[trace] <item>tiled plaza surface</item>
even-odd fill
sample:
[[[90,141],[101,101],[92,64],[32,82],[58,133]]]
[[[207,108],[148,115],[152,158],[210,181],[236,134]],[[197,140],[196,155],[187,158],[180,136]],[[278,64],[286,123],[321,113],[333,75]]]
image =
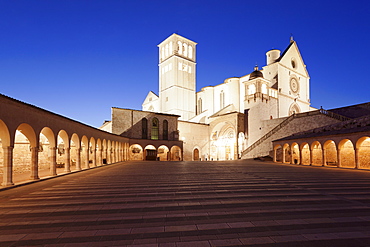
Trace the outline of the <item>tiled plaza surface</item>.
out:
[[[225,162],[126,162],[84,171],[7,190],[0,191],[0,246],[166,246],[190,247],[203,246],[349,246],[370,246],[370,171],[365,171],[275,164],[268,162],[238,160]]]

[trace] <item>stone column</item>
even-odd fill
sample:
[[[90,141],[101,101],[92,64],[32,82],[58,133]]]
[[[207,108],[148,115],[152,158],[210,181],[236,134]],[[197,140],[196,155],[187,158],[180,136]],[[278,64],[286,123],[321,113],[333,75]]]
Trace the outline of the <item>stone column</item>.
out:
[[[109,164],[110,162],[110,158],[109,160],[110,156],[109,158],[110,155],[108,147],[105,151],[106,153],[106,164]]]
[[[341,161],[340,154],[340,150],[338,147],[337,152],[337,162],[338,162],[337,166],[340,167],[341,167]]]
[[[310,158],[309,163],[311,166],[314,165],[313,162],[313,148],[311,151],[309,147],[310,154],[309,156],[309,160]]]
[[[90,168],[89,163],[89,148],[87,147],[85,147],[85,168],[88,169]]]
[[[359,159],[359,148],[355,148],[355,169],[359,169],[360,168]]]
[[[285,161],[285,150],[282,146],[282,162],[284,165]]]
[[[65,152],[65,161],[64,172],[71,172],[70,165],[70,147],[66,147],[68,148],[64,148]]]
[[[76,170],[80,171],[81,169],[81,150],[80,148],[76,148],[76,155],[77,153],[76,158]]]
[[[96,166],[101,166],[101,149],[97,148],[96,149]]]
[[[103,162],[103,154],[104,150],[102,149],[100,149],[100,156],[99,154],[100,158],[100,164],[101,166],[104,165]]]
[[[299,146],[298,148],[299,152],[299,163],[297,164],[302,165],[303,164],[302,159],[302,148],[301,150]]]
[[[56,151],[56,147],[51,147],[50,150],[50,174],[51,176],[55,176],[57,175],[56,164],[57,166]]]
[[[275,162],[276,164],[277,160],[277,149],[274,148],[273,158],[273,162]]]
[[[37,180],[39,179],[38,170],[38,150],[39,150],[38,146],[36,147],[31,147],[31,180]]]
[[[92,166],[95,167],[97,166],[96,157],[96,148],[93,148],[92,151],[93,151],[93,155],[91,156],[93,156],[92,161]]]
[[[13,146],[9,146],[7,147],[3,147],[3,179],[2,186],[4,186],[5,187],[14,185],[13,180]]]
[[[325,166],[326,164],[326,151],[324,147],[322,147],[322,166]]]

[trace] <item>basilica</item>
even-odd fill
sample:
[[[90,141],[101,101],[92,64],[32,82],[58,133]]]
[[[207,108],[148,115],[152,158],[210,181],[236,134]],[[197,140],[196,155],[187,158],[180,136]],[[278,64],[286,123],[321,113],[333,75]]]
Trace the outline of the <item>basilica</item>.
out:
[[[259,154],[247,154],[243,152],[249,147],[291,115],[295,115],[316,110],[310,106],[310,78],[306,66],[296,43],[292,38],[284,51],[274,49],[266,52],[266,65],[261,68],[251,66],[251,73],[240,77],[233,77],[225,79],[223,83],[218,85],[205,87],[196,93],[196,42],[176,34],[172,34],[158,45],[159,53],[159,93],[149,91],[142,105],[142,112],[151,115],[141,123],[141,129],[137,129],[137,139],[143,138],[142,132],[157,125],[159,135],[144,135],[144,139],[169,139],[167,135],[163,138],[163,127],[168,126],[168,121],[173,122],[171,125],[176,127],[178,131],[176,137],[183,142],[182,160],[232,160],[244,157],[263,156],[269,155],[273,147],[259,148]],[[123,117],[119,121],[115,112],[120,111],[131,111],[127,109],[112,109],[112,121],[105,124],[102,128],[116,134],[128,135],[127,137],[133,138],[133,131],[127,132],[132,126],[122,127]],[[167,151],[158,148],[153,144],[146,152],[153,153],[162,153]],[[164,123],[158,120],[164,116],[167,118]]]

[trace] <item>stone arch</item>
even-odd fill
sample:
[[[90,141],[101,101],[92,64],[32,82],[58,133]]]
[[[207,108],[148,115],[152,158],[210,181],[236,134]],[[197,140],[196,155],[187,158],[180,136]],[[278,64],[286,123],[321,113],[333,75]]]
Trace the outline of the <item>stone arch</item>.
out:
[[[356,141],[357,158],[358,168],[366,169],[370,169],[370,138],[369,136],[366,136],[359,138],[357,142]]]
[[[38,162],[39,170],[48,170],[51,172],[40,174],[40,177],[49,175],[53,176],[57,175],[56,162],[56,138],[54,133],[49,127],[45,127],[41,130],[39,138],[39,143]]]
[[[210,160],[228,160],[237,158],[237,142],[236,131],[233,125],[229,122],[223,122],[217,124],[212,130],[210,138],[211,145],[210,156]]]
[[[338,161],[337,148],[335,142],[332,140],[327,140],[324,144],[324,153],[325,161],[324,165],[331,166],[338,166]]]
[[[300,113],[301,111],[299,106],[297,105],[299,104],[293,103],[292,103],[289,109],[289,116],[295,114]]]
[[[156,160],[157,158],[157,150],[155,146],[151,145],[147,145],[144,149],[144,154],[145,160]]]
[[[317,141],[314,141],[311,145],[311,158],[312,156],[311,164],[314,165],[322,166],[323,164],[323,151],[321,143]]]
[[[293,144],[292,142],[291,149],[291,163],[296,164],[301,164],[300,155],[300,149],[298,143],[294,142]]]
[[[33,128],[29,124],[23,123],[17,127],[15,136],[13,154],[13,168],[14,180],[18,181],[22,174],[30,173],[30,179],[33,180],[39,179],[38,170],[38,146],[37,140],[39,139],[36,134]]]
[[[75,133],[73,133],[71,137],[70,143],[70,147],[71,165],[71,170],[81,170],[81,153],[80,155],[81,150],[81,146],[79,136]]]
[[[282,145],[278,144],[274,146],[274,162],[283,162],[283,150]]]
[[[2,147],[6,147],[10,146],[10,135],[9,130],[6,124],[0,119],[0,136]]]
[[[301,158],[300,163],[300,164],[305,165],[310,165],[311,163],[311,154],[309,144],[306,142],[305,142],[300,145]]]
[[[132,160],[143,160],[144,158],[144,154],[142,146],[138,144],[132,144],[129,148],[129,159]]]
[[[169,149],[166,145],[162,145],[158,147],[157,154],[157,159],[161,161],[165,161],[169,160]]]
[[[65,173],[66,172],[70,172],[70,146],[69,137],[66,131],[65,130],[61,130],[58,132],[57,139],[57,168],[64,168]]]
[[[193,161],[199,161],[201,156],[200,157],[200,152],[198,148],[197,147],[193,149],[193,156],[192,154],[193,158]]]
[[[283,146],[283,163],[291,163],[291,149],[288,143],[285,143]]]
[[[10,143],[10,133],[8,128],[6,124],[0,119],[0,174],[3,174],[2,178],[0,181],[2,180],[2,185],[4,186],[8,186],[13,185],[13,157],[12,159],[13,149]]]
[[[85,169],[88,169],[90,167],[89,164],[89,141],[88,139],[84,134],[81,139],[81,167]]]
[[[175,146],[172,146],[170,150],[171,160],[174,161],[181,161],[182,159],[182,155],[181,148],[179,146],[173,145]]]
[[[248,86],[248,95],[252,95],[256,93],[256,87],[254,83],[249,85]]]
[[[356,167],[355,162],[355,153],[354,146],[351,140],[347,139],[344,139],[340,141],[338,145],[339,153],[339,160],[340,158],[339,166],[341,167],[354,168]]]

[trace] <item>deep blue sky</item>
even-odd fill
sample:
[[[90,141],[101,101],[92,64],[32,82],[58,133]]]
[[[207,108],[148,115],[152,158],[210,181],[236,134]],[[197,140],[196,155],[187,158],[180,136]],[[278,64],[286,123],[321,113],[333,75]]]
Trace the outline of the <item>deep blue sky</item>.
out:
[[[272,48],[283,50],[289,45],[289,38],[292,33],[298,45],[311,78],[311,105],[327,109],[370,101],[370,0],[355,1],[278,1],[188,0],[184,1],[124,0],[44,0],[0,0],[0,93],[96,127],[110,119],[111,106],[140,110],[143,101],[149,91],[158,92],[158,44],[174,32],[197,42],[197,90],[205,86],[221,84],[228,77],[238,77],[251,73],[256,62],[260,66],[265,65],[265,53]]]

